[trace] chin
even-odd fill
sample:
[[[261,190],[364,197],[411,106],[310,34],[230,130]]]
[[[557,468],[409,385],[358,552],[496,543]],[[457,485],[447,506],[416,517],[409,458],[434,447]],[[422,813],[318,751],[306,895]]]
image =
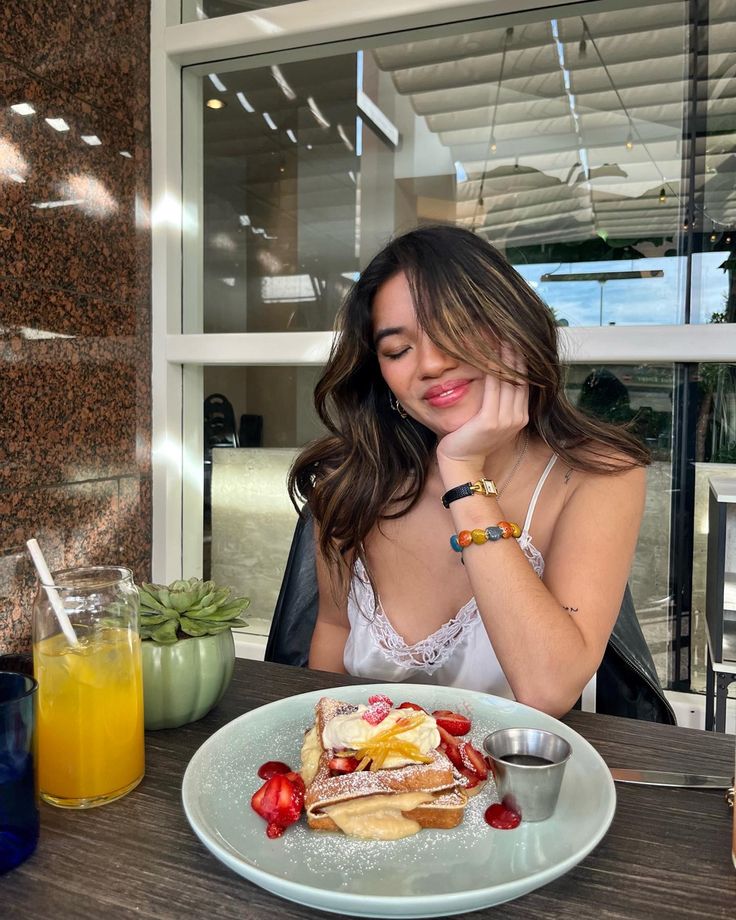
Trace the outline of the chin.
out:
[[[474,411],[470,411],[466,408],[453,407],[450,409],[442,410],[439,412],[433,412],[430,418],[418,418],[422,423],[437,435],[439,440],[444,436],[452,433],[460,428],[476,415],[478,410]]]

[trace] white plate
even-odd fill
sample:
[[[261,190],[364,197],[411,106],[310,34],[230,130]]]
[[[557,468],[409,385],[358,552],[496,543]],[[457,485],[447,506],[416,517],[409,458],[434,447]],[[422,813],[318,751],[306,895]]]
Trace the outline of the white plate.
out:
[[[566,873],[594,848],[608,829],[615,810],[615,790],[609,771],[598,753],[578,734],[555,719],[523,705],[476,692],[423,685],[369,685],[332,688],[284,699],[249,712],[224,726],[200,747],[186,769],[182,790],[184,810],[197,837],[226,867],[279,896],[314,908],[353,915],[401,918],[446,916],[512,900]],[[250,797],[263,782],[257,776],[258,767],[267,760],[283,760],[297,770],[303,732],[312,725],[314,704],[324,695],[352,702],[364,702],[373,693],[386,693],[396,704],[409,699],[429,710],[448,709],[468,714],[473,724],[470,737],[479,748],[484,736],[498,727],[532,727],[554,731],[569,741],[572,748],[555,814],[548,820],[505,831],[491,829],[483,820],[484,809],[496,798],[492,781],[470,801],[462,825],[452,830],[421,830],[417,835],[397,841],[363,841],[338,834],[310,831],[303,819],[274,841],[267,838],[265,822],[250,808]]]

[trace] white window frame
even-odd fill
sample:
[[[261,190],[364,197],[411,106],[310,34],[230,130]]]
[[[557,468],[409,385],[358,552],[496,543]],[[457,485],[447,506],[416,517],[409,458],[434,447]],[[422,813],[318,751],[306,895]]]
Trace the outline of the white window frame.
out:
[[[202,366],[321,365],[328,358],[333,336],[331,332],[216,334],[184,334],[182,330],[182,272],[199,272],[199,258],[182,259],[182,252],[200,252],[197,214],[184,214],[182,206],[182,106],[198,104],[196,99],[183,97],[182,67],[270,53],[284,53],[343,40],[360,40],[420,27],[498,17],[499,26],[537,19],[547,11],[566,16],[582,5],[588,11],[613,5],[589,0],[433,0],[373,0],[369,3],[340,0],[309,0],[258,11],[180,24],[180,0],[151,0],[152,280],[152,461],[153,497],[152,574],[155,581],[165,582],[201,571],[203,494],[201,408]],[[736,324],[722,325],[673,325],[570,327],[561,330],[562,350],[569,363],[730,362],[736,354]]]

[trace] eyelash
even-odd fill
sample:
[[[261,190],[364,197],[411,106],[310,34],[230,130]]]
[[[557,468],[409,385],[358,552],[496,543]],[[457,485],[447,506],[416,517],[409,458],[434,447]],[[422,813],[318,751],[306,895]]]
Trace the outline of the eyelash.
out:
[[[396,360],[403,356],[404,354],[408,352],[409,348],[404,348],[399,352],[392,354],[385,354],[384,357],[389,360]]]

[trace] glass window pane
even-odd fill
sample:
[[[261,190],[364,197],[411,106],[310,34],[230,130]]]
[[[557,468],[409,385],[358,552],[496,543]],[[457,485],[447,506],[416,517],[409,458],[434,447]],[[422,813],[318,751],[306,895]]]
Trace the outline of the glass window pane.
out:
[[[204,467],[205,486],[203,576],[232,587],[236,593],[251,597],[246,633],[267,636],[281,582],[297,515],[287,495],[286,478],[290,464],[300,447],[324,432],[313,410],[312,395],[321,367],[205,367],[203,375],[205,396]]]
[[[234,14],[275,7],[297,2],[308,2],[308,0],[181,0],[181,22],[189,22],[222,17]]]
[[[698,370],[698,402],[695,438],[695,482],[692,601],[693,622],[691,687],[695,690],[704,691],[706,678],[705,604],[709,477],[736,478],[736,364],[700,364]]]
[[[648,469],[646,507],[629,581],[638,616],[663,685],[669,682],[670,587],[669,580],[669,544],[672,478],[673,365],[596,365],[573,365],[568,368],[567,391],[573,403],[590,414],[614,423],[624,425],[651,448],[653,461]]]
[[[691,308],[691,323],[736,322],[736,184],[734,177],[734,155],[736,151],[736,122],[733,111],[736,82],[732,67],[734,42],[736,38],[736,19],[733,3],[711,3],[709,9],[709,25],[695,32],[698,51],[699,109],[696,126],[698,130],[693,159],[697,175],[695,197],[691,214],[694,251]]]
[[[503,27],[455,25],[414,33],[415,37],[325,54],[311,51],[261,67],[226,61],[216,71],[222,90],[199,68],[202,96],[200,150],[184,143],[185,156],[201,158],[203,274],[202,290],[188,290],[187,331],[227,332],[329,329],[347,284],[392,233],[422,221],[448,220],[469,227],[498,246],[551,304],[563,324],[592,325],[683,322],[685,314],[688,170],[686,136],[689,100],[687,3],[674,2]],[[727,284],[708,255],[708,302],[720,306]],[[732,103],[724,98],[720,109],[731,111]]]

